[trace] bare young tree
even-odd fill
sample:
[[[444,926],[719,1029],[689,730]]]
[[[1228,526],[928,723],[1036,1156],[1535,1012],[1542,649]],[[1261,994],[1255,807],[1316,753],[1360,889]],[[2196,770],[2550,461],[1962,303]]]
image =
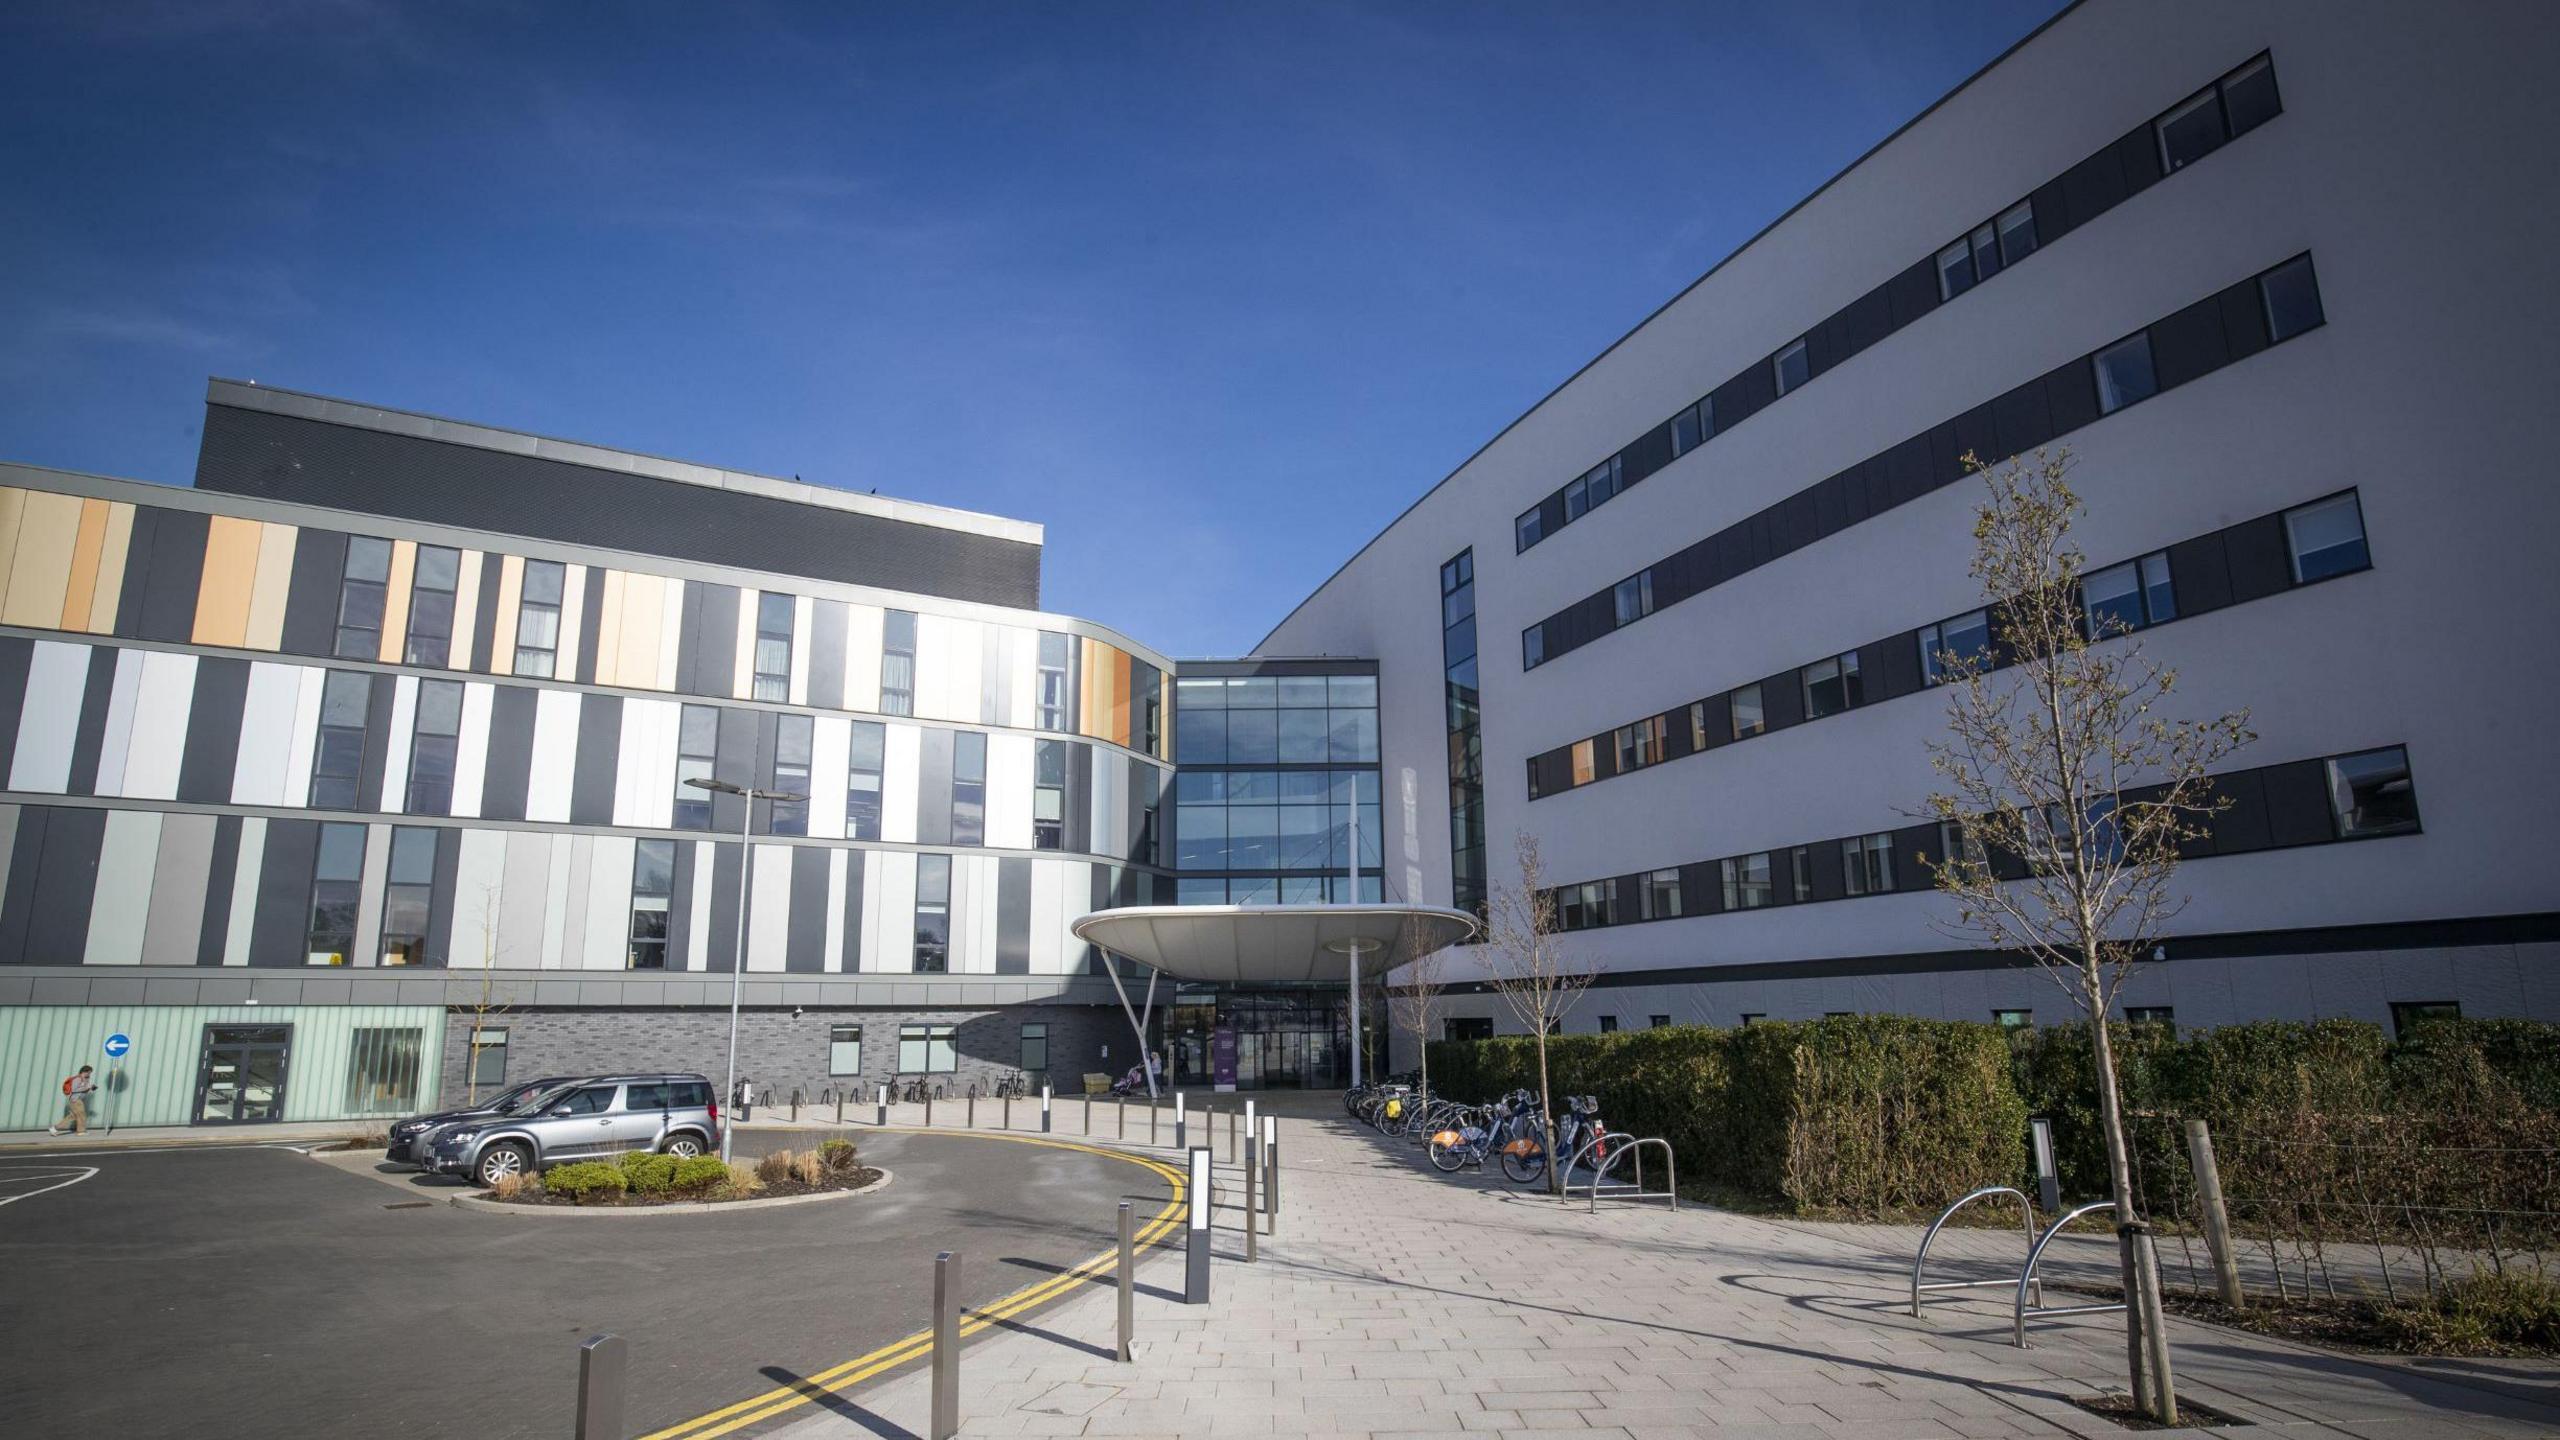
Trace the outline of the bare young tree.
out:
[[[1537,838],[1521,831],[1515,835],[1516,883],[1496,886],[1488,917],[1488,942],[1482,954],[1489,982],[1534,1039],[1538,1062],[1540,1115],[1546,1144],[1552,1149],[1556,1132],[1547,1044],[1598,975],[1598,967],[1577,969],[1567,964],[1558,944],[1558,903],[1545,883]],[[1548,1170],[1551,1191],[1561,1187],[1562,1175],[1551,1154]]]
[[[467,1104],[477,1104],[479,1098],[476,1060],[483,1034],[513,1009],[513,991],[498,982],[496,966],[498,944],[499,886],[483,884],[481,951],[476,993],[470,1002],[452,1007],[457,1015],[468,1015],[468,1036],[464,1058]]]
[[[2252,739],[2245,711],[2196,722],[2166,716],[2177,677],[2124,636],[2131,624],[2083,595],[2084,558],[2069,537],[2083,506],[2067,482],[2071,457],[2059,450],[1980,470],[1989,495],[1976,517],[1973,573],[1989,603],[1988,649],[1942,650],[1930,658],[1949,704],[1948,737],[1929,746],[1943,789],[1928,802],[1951,842],[1932,870],[1938,887],[1960,907],[1949,933],[2038,961],[2088,1018],[2128,1310],[2128,1358],[2137,1404],[2154,1420],[2174,1424],[2176,1409],[2155,1254],[2137,1211],[2116,1066],[2106,1022],[2126,977],[2185,903],[2172,884],[2181,844],[2202,836],[2211,817],[2229,802],[2216,795],[2209,769]]]
[[[1420,954],[1399,972],[1403,988],[1392,997],[1389,1008],[1397,1028],[1414,1037],[1419,1064],[1422,1092],[1429,1094],[1428,1047],[1437,1031],[1445,1006],[1449,962],[1446,947]],[[1420,916],[1407,918],[1404,926],[1407,951],[1416,950],[1426,931]]]

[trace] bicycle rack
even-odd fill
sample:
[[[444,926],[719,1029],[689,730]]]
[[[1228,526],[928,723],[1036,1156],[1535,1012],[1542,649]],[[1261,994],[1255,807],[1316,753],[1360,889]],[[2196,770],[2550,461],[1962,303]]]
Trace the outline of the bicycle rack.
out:
[[[1596,1213],[1599,1198],[1618,1200],[1667,1200],[1672,1210],[1677,1211],[1676,1164],[1668,1139],[1656,1137],[1630,1139],[1620,1136],[1610,1136],[1618,1145],[1599,1164],[1586,1188],[1590,1212]],[[1645,1146],[1660,1146],[1664,1154],[1665,1188],[1658,1191],[1645,1189],[1641,1154]],[[1622,1159],[1635,1155],[1635,1183],[1608,1184],[1606,1179]],[[1569,1176],[1599,1140],[1587,1141],[1568,1162],[1563,1197],[1568,1204],[1575,1190]]]
[[[2036,1266],[2047,1245],[2069,1224],[2094,1212],[2114,1209],[2113,1201],[2096,1201],[2082,1206],[2063,1215],[2039,1237],[2031,1248],[2018,1281],[2013,1310],[2013,1342],[2019,1348],[2026,1348],[2026,1327],[2029,1316],[2042,1317],[2121,1312],[2127,1309],[2126,1303],[2092,1304],[2048,1308],[2042,1305],[2040,1284],[2035,1277]],[[2037,1288],[2037,1303],[2030,1307],[2028,1293],[2030,1285]]]
[[[2016,1283],[2007,1278],[1975,1281],[1923,1283],[1923,1268],[1927,1251],[1939,1232],[1958,1211],[1976,1200],[2003,1194],[2017,1197],[2022,1204],[2024,1235],[2030,1247],[2030,1270],[2037,1243],[2033,1201],[2021,1190],[2007,1185],[1991,1185],[1971,1191],[1946,1208],[1928,1227],[1915,1254],[1911,1278],[1911,1313],[1914,1318],[1922,1318],[1923,1293],[1976,1288],[2006,1288]],[[2042,1302],[2041,1285],[2037,1282],[2035,1300],[2039,1306]]]

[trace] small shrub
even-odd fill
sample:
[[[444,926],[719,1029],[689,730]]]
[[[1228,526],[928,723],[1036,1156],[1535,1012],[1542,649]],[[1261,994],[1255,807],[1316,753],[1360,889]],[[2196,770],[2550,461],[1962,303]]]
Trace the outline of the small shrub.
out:
[[[722,1185],[728,1199],[741,1199],[751,1197],[765,1187],[759,1173],[760,1167],[742,1161],[725,1164],[726,1179]]]
[[[557,1167],[546,1174],[544,1184],[546,1189],[581,1204],[618,1199],[627,1191],[628,1184],[623,1170],[615,1165],[597,1161],[583,1161]]]
[[[783,1183],[794,1178],[796,1154],[788,1149],[780,1149],[763,1156],[757,1163],[755,1174],[763,1185]]]
[[[490,1188],[492,1198],[508,1202],[538,1198],[545,1192],[541,1176],[536,1173],[521,1172],[500,1177]]]
[[[831,1138],[822,1142],[818,1152],[828,1167],[841,1173],[856,1168],[857,1148],[854,1142],[840,1138]]]
[[[700,1195],[726,1183],[731,1175],[731,1167],[715,1155],[703,1155],[677,1161],[673,1171],[670,1189],[677,1194]]]
[[[2505,1273],[2479,1273],[2451,1283],[2425,1303],[2387,1308],[2376,1319],[2401,1348],[2436,1353],[2490,1353],[2518,1347],[2546,1350],[2560,1348],[2560,1283],[2530,1272],[2510,1271]]]
[[[647,1152],[626,1152],[619,1161],[632,1194],[663,1195],[673,1186],[679,1161],[672,1156]]]
[[[792,1177],[801,1183],[814,1188],[824,1184],[829,1174],[829,1168],[824,1158],[814,1150],[795,1154],[791,1168]]]

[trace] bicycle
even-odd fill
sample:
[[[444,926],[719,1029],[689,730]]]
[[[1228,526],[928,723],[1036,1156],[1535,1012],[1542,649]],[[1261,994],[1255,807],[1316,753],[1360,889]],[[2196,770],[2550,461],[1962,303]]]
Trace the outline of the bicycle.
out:
[[[1456,1126],[1433,1134],[1428,1152],[1434,1166],[1447,1173],[1469,1164],[1481,1170],[1487,1155],[1500,1154],[1503,1173],[1515,1183],[1528,1183],[1543,1169],[1545,1145],[1541,1126],[1530,1112],[1535,1100],[1526,1089],[1516,1090],[1490,1106],[1466,1110]]]

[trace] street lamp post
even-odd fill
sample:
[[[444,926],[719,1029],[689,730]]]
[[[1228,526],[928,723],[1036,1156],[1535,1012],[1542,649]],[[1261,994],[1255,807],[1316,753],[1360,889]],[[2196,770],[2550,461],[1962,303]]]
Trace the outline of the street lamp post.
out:
[[[742,980],[747,941],[753,807],[755,800],[779,801],[807,799],[804,794],[742,786],[708,777],[688,777],[684,783],[707,791],[737,796],[742,800],[740,895],[733,963],[726,1081],[722,1094],[735,1103],[737,1076],[737,1054]],[[724,1163],[731,1158],[735,1116],[730,1123],[721,1127],[721,1155]]]

